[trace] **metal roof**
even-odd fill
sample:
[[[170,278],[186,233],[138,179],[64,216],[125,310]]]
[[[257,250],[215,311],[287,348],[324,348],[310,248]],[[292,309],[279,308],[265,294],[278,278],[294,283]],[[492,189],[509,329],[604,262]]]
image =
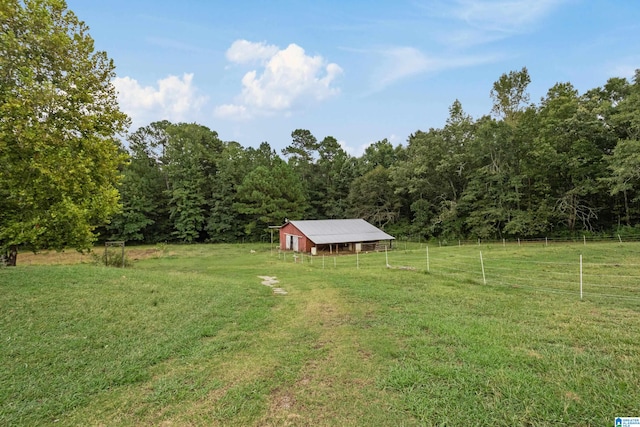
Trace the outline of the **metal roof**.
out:
[[[384,240],[394,240],[395,238],[362,219],[335,219],[331,220],[312,220],[290,221],[290,223],[316,244],[364,242]]]

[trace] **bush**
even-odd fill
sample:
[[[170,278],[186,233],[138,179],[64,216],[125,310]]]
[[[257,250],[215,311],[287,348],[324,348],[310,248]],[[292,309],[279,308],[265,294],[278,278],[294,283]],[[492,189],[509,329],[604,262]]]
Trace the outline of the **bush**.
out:
[[[92,255],[95,264],[116,267],[131,267],[133,264],[127,257],[125,252],[124,257],[124,264],[123,261],[123,255],[121,249],[117,247],[117,250],[108,250],[99,255],[97,253],[93,253]]]

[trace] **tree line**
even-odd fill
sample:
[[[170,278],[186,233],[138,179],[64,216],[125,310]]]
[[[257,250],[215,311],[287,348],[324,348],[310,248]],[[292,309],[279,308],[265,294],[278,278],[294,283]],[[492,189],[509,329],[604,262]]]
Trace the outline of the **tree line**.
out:
[[[448,238],[484,238],[555,236],[586,232],[609,232],[624,227],[635,228],[640,218],[640,71],[630,80],[612,77],[603,85],[580,94],[570,83],[556,83],[538,103],[531,103],[527,89],[531,79],[526,68],[504,74],[491,87],[492,110],[476,120],[464,112],[461,102],[454,100],[444,126],[410,134],[405,145],[393,146],[387,139],[372,143],[360,157],[349,156],[332,135],[319,140],[307,129],[293,130],[291,143],[278,154],[266,141],[256,148],[221,140],[215,131],[195,123],[156,122],[127,134],[129,119],[120,109],[113,83],[115,65],[104,51],[96,51],[86,25],[60,0],[4,0],[0,12],[0,264],[15,265],[18,250],[91,249],[99,233],[102,239],[147,243],[165,241],[188,242],[233,242],[265,239],[267,227],[288,219],[363,218],[393,234]]]
[[[406,145],[394,146],[385,139],[371,144],[360,157],[350,156],[331,135],[319,141],[308,129],[293,130],[291,143],[278,154],[266,141],[256,149],[221,140],[216,132],[199,124],[159,122],[138,129],[127,137],[126,152],[129,156],[119,188],[123,208],[101,232],[105,238],[148,243],[163,241],[196,242],[232,242],[264,239],[269,225],[280,225],[287,219],[363,218],[392,233],[444,238],[529,238],[591,232],[608,232],[637,224],[640,211],[640,69],[631,82],[624,78],[610,78],[604,85],[581,94],[569,83],[556,83],[538,103],[531,103],[527,88],[531,80],[527,68],[502,74],[489,92],[494,104],[491,112],[475,120],[464,111],[460,101],[453,101],[444,127],[417,131],[408,137]]]

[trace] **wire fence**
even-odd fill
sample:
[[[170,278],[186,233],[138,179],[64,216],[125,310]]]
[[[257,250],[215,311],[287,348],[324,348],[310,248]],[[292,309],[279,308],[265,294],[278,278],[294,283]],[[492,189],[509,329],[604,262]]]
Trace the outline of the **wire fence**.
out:
[[[426,243],[396,244],[395,250],[344,255],[324,254],[313,256],[307,254],[287,252],[278,252],[278,257],[281,261],[312,269],[357,270],[391,269],[423,272],[431,275],[450,278],[457,281],[497,287],[506,287],[525,291],[567,295],[578,299],[599,300],[623,300],[640,306],[640,245],[633,243],[626,244],[609,240],[600,240],[597,245],[592,242],[566,242],[553,248],[546,242],[537,241],[538,245],[525,245],[521,242],[496,242],[454,246],[432,246]]]
[[[519,245],[517,246],[534,245],[539,245],[546,246],[560,244],[583,243],[581,244],[612,242],[621,243],[640,242],[640,234],[617,234],[613,235],[585,235],[565,237],[518,238],[507,238],[495,240],[479,239],[466,240],[454,239],[431,239],[427,240],[418,238],[413,236],[401,236],[395,241],[394,245],[401,248],[414,243],[419,243],[442,247],[479,245],[486,244]]]

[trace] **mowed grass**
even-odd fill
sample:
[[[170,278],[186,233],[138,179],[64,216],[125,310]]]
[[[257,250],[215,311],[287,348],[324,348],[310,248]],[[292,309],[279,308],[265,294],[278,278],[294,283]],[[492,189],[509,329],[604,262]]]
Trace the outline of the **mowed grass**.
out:
[[[129,269],[107,268],[91,264],[45,265],[34,259],[31,264],[0,270],[0,425],[330,425],[565,425],[588,426],[612,425],[615,417],[640,415],[640,301],[636,298],[640,243],[586,245],[446,247],[430,248],[428,273],[425,245],[402,246],[388,253],[306,259],[296,262],[261,245],[198,245],[140,249],[145,255]],[[585,268],[595,293],[578,296],[578,255],[591,262]],[[256,276],[276,276],[287,295],[277,295]],[[487,284],[483,282],[478,251],[483,251]]]

